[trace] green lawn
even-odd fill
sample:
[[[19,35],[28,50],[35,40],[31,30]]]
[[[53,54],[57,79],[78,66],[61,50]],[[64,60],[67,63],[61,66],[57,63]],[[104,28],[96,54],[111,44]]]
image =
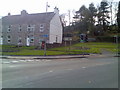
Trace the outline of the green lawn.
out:
[[[60,55],[75,54],[85,54],[96,53],[94,54],[102,53],[101,50],[107,50],[111,52],[117,52],[118,49],[116,44],[114,43],[109,43],[93,42],[90,42],[86,43],[78,43],[71,46],[62,47],[56,48],[47,49],[46,55]],[[20,47],[5,45],[1,46],[0,47],[0,51],[3,51],[1,52],[0,53],[2,53],[4,55],[44,55],[44,50],[36,50],[34,46],[26,47],[27,46]]]

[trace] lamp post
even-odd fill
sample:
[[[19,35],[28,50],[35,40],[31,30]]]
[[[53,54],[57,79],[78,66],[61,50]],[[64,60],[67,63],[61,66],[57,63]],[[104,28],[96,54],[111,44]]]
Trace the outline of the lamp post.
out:
[[[118,35],[113,36],[115,37],[116,49],[117,50],[118,48]],[[118,56],[118,51],[117,51],[116,52],[116,56]]]
[[[44,56],[46,56],[46,39],[45,41],[44,45],[45,43],[44,48]]]
[[[48,34],[45,34],[41,37],[44,37],[44,56],[46,56],[46,47],[47,49],[46,44],[46,40],[48,36]]]

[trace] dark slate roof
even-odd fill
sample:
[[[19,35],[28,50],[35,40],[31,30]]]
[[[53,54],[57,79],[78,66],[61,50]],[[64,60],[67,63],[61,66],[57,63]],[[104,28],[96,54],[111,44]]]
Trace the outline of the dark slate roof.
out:
[[[2,18],[2,23],[5,24],[9,24],[7,25],[12,24],[30,24],[34,23],[32,24],[37,23],[43,23],[50,22],[50,21],[53,17],[55,14],[54,12],[49,12],[45,13],[40,13],[32,14],[18,15],[14,15],[6,16]]]

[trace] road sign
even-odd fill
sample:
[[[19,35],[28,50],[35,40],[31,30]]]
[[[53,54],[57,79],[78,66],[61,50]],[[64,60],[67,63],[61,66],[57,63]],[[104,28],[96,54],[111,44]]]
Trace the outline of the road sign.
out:
[[[44,34],[44,35],[41,36],[43,37],[48,37],[48,34]]]
[[[72,37],[64,37],[64,41],[72,41]]]

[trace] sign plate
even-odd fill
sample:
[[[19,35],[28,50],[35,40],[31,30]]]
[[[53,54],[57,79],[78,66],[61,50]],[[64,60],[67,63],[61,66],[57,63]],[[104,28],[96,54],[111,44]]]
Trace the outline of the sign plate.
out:
[[[46,34],[42,35],[42,37],[49,37],[47,36],[49,35]]]

